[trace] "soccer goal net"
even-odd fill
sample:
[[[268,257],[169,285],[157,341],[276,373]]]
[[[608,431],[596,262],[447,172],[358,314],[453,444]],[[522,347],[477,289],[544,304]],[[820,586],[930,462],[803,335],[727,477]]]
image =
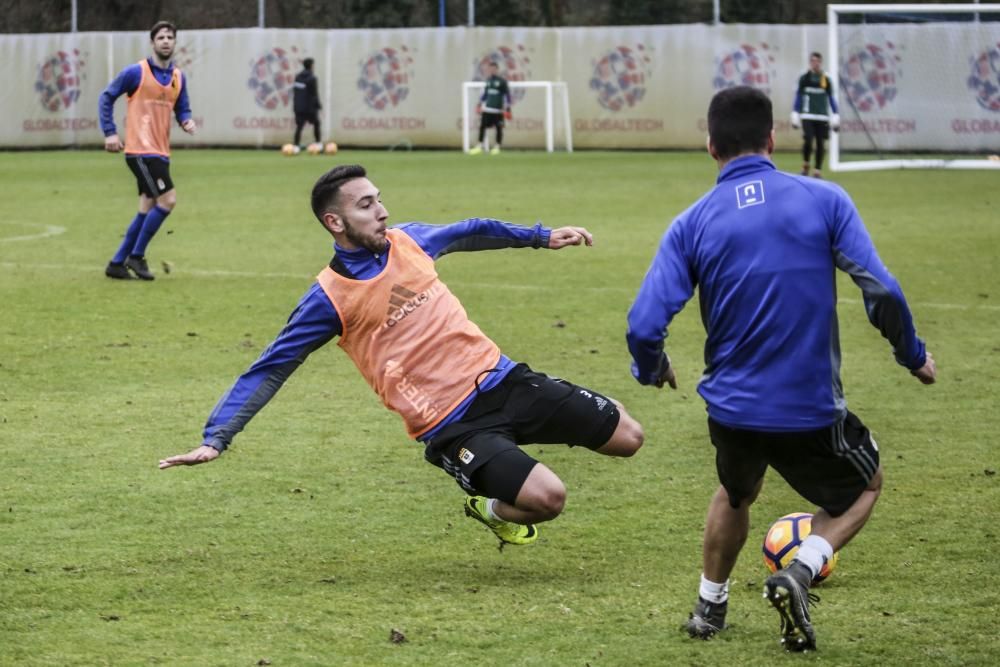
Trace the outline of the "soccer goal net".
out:
[[[840,108],[841,131],[830,135],[830,168],[837,171],[907,168],[952,168],[963,169],[1000,168],[1000,4],[954,4],[840,5],[828,5],[829,62]]]
[[[521,147],[538,146],[543,139],[547,152],[555,151],[557,137],[561,137],[561,147],[568,152],[572,152],[572,133],[567,86],[562,81],[509,81],[512,100],[512,118],[504,123],[504,144]],[[483,81],[465,81],[462,85],[462,113],[463,151],[468,153],[471,145],[477,144],[480,119],[474,112],[484,88]],[[484,134],[487,142],[493,141],[495,134],[492,127]]]

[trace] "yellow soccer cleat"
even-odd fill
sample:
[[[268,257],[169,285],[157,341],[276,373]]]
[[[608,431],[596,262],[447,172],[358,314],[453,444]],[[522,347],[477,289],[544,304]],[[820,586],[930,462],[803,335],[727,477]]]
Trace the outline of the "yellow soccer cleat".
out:
[[[538,534],[537,530],[533,524],[523,525],[489,518],[486,511],[487,498],[480,496],[470,496],[465,499],[465,511],[466,515],[484,524],[499,538],[502,543],[517,545],[529,544],[537,540]]]
[[[496,155],[500,154],[501,150],[500,146],[498,145],[499,146],[494,146],[490,151],[491,156],[492,155]]]
[[[477,155],[482,154],[483,150],[481,146],[475,146],[470,149],[468,154],[471,155]]]

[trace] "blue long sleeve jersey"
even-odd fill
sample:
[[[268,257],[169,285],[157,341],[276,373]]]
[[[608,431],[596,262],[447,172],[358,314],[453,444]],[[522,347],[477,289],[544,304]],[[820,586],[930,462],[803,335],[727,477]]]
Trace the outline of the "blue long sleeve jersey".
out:
[[[698,288],[701,317],[707,336],[704,349],[705,369],[698,387],[712,419],[729,426],[764,431],[799,431],[826,428],[847,414],[841,383],[835,267],[847,272],[861,290],[869,320],[892,345],[897,362],[913,371],[925,363],[925,345],[916,335],[909,309],[898,283],[882,263],[853,202],[841,188],[828,182],[780,173],[766,157],[750,156],[733,160],[722,169],[715,187],[677,218],[666,231],[628,316],[627,342],[634,361],[632,373],[641,384],[654,384],[668,361],[663,350],[668,325]]]
[[[141,65],[137,63],[124,68],[118,75],[105,89],[99,97],[99,122],[105,137],[118,133],[113,116],[113,108],[116,101],[122,94],[130,95],[134,94],[141,82],[142,70]],[[178,123],[182,123],[192,117],[186,83],[186,78],[181,72],[181,89],[174,106],[174,113]],[[166,68],[161,68],[154,64],[152,59],[148,57],[147,61],[158,82],[162,85],[169,85],[173,72],[173,62]],[[158,157],[167,160],[161,156],[142,156],[146,157]]]
[[[342,324],[334,307],[317,281],[301,299],[277,337],[250,367],[221,398],[206,423],[203,443],[224,452],[234,437],[269,401],[283,384],[311,353],[342,333]],[[432,225],[420,223],[405,223],[395,227],[410,236],[434,260],[450,252],[525,247],[544,248],[548,246],[551,230],[538,224],[531,228],[491,219],[473,218],[448,225]],[[379,275],[385,267],[385,254],[378,255],[364,249],[346,250],[335,244],[335,252],[350,272],[358,279],[367,280]],[[482,376],[479,383],[480,390],[487,390],[497,385],[514,367],[514,362],[502,354],[495,371]],[[474,398],[474,392],[434,428],[422,436],[421,440],[428,441],[445,426],[461,418]]]

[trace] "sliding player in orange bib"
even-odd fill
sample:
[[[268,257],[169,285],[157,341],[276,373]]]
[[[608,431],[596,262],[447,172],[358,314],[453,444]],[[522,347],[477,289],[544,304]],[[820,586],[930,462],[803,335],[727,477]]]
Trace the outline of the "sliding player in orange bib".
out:
[[[452,475],[466,493],[465,514],[487,525],[503,543],[526,544],[537,540],[536,523],[553,519],[562,512],[566,498],[565,485],[553,472],[519,448],[526,444],[565,444],[585,447],[609,456],[631,457],[642,445],[643,429],[616,401],[597,392],[535,371],[508,358],[467,316],[463,306],[436,274],[434,261],[449,252],[524,247],[558,249],[575,245],[592,245],[592,235],[583,227],[525,227],[490,219],[474,218],[448,225],[408,223],[386,228],[388,213],[381,201],[381,194],[360,165],[338,166],[322,176],[312,190],[312,207],[317,219],[335,239],[333,258],[301,300],[278,337],[220,400],[205,426],[203,444],[188,453],[160,460],[160,468],[204,463],[218,458],[251,418],[258,413],[308,355],[339,335],[340,345],[385,405],[401,416],[410,437],[424,444],[425,459]]]

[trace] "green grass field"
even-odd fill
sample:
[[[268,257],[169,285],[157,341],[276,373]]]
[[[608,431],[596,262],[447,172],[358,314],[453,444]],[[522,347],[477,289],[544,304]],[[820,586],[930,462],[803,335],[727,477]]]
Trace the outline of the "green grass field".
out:
[[[659,392],[632,381],[624,338],[624,317],[666,224],[714,182],[715,166],[704,154],[610,153],[510,153],[480,160],[454,153],[341,152],[336,161],[364,163],[383,192],[391,221],[449,222],[478,214],[527,224],[586,225],[596,236],[595,246],[557,252],[514,250],[448,255],[437,268],[477,323],[510,357],[617,397],[645,425],[647,445],[633,460],[613,460],[562,447],[527,448],[564,478],[570,492],[564,516],[542,527],[539,544],[498,552],[493,535],[462,515],[459,487],[429,464],[334,344],[315,353],[218,462],[159,472],[157,460],[199,445],[205,419],[219,397],[270,341],[331,253],[331,239],[311,217],[307,199],[315,177],[335,163],[331,157],[283,158],[276,152],[184,151],[174,157],[178,206],[148,250],[156,282],[112,282],[102,272],[135,208],[134,183],[120,156],[86,152],[0,153],[0,665],[775,665],[991,665],[998,661],[1000,495],[997,388],[1000,384],[1000,179],[992,172],[879,172],[834,176],[854,196],[887,265],[900,280],[939,368],[939,384],[924,388],[893,362],[888,346],[867,322],[857,289],[846,279],[840,286],[844,381],[849,401],[880,442],[887,482],[870,524],[845,550],[813,613],[820,651],[786,656],[778,645],[778,617],[760,597],[765,574],[758,544],[774,517],[812,509],[771,476],[754,511],[751,537],[733,576],[728,633],[709,643],[689,641],[679,630],[697,594],[703,516],[716,481],[698,382],[703,338],[696,301],[673,323],[669,348],[682,386],[677,392]],[[776,162],[793,170],[799,157],[785,153]],[[406,635],[403,644],[389,641],[393,628]]]

